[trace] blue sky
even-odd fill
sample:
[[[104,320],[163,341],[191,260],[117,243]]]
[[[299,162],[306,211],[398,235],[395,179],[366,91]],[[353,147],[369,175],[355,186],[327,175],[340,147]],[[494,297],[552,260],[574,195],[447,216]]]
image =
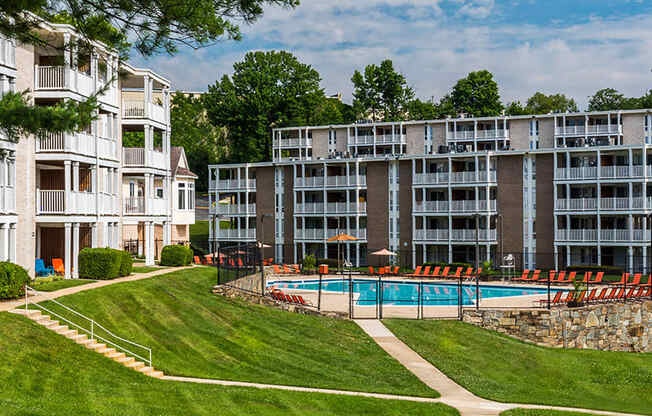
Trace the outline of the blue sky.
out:
[[[224,75],[232,73],[232,65],[250,50],[285,49],[297,55],[302,62],[312,65],[322,76],[322,86],[328,94],[341,92],[348,103],[351,98],[351,76],[354,70],[389,57],[421,98],[439,97],[448,92],[457,80],[473,70],[487,69],[494,73],[504,101],[525,100],[535,92],[554,93],[561,92],[574,97],[584,108],[588,96],[599,88],[613,87],[628,95],[641,95],[652,86],[652,0],[312,0],[304,0],[294,11],[270,6],[255,24],[242,27],[244,38],[241,42],[226,41],[200,50],[183,49],[175,56],[162,55],[146,60],[134,58],[136,64],[150,66],[171,80],[175,89],[202,91]]]

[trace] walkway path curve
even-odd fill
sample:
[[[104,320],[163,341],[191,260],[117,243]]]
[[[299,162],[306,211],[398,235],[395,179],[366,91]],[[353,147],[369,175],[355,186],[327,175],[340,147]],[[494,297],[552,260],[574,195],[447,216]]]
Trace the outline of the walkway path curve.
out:
[[[50,292],[44,292],[28,298],[30,303],[36,303],[80,292],[94,289],[123,282],[135,281],[149,278],[160,275],[196,267],[192,265],[191,266],[168,268],[162,268],[158,270],[146,273],[139,273],[124,277],[108,280],[102,280],[83,285],[66,288]],[[0,312],[7,311],[14,309],[19,308],[25,304],[24,298],[17,300],[0,302]]]
[[[569,411],[599,415],[617,415],[621,416],[633,414],[583,409],[552,406],[507,403],[496,402],[478,397],[455,382],[418,354],[398,338],[378,320],[354,320],[358,325],[382,348],[390,355],[397,360],[425,384],[440,393],[441,397],[437,401],[449,405],[458,409],[462,416],[498,415],[503,411],[516,408],[543,409]]]

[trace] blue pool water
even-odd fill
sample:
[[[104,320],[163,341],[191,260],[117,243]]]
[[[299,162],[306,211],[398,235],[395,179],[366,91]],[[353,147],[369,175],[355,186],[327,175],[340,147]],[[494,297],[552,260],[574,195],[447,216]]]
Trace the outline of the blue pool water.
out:
[[[419,291],[422,290],[422,299],[423,305],[458,305],[458,283],[435,283],[423,282],[421,286],[418,282],[394,281],[382,281],[381,285],[377,280],[352,279],[353,293],[358,294],[357,305],[375,305],[380,302],[378,297],[382,296],[382,304],[389,305],[417,305],[419,301]],[[480,299],[515,296],[546,294],[547,290],[543,288],[479,285]],[[267,286],[281,289],[318,290],[319,280],[279,280],[267,282]],[[349,287],[349,280],[335,279],[322,279],[322,291],[348,293]],[[476,294],[476,287],[474,283],[462,285],[462,297],[464,306],[475,304]],[[552,290],[553,295],[556,290]]]

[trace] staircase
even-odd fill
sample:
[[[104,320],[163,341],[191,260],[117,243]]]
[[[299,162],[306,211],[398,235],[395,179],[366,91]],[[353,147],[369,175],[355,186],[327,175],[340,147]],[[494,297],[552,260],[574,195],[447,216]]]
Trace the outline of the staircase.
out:
[[[125,366],[148,376],[156,378],[162,378],[164,373],[129,355],[105,344],[85,334],[80,334],[77,329],[72,329],[67,325],[62,325],[60,321],[51,319],[50,315],[43,314],[40,310],[20,309],[15,309],[10,311],[12,313],[23,315],[41,325],[83,346],[117,362]]]

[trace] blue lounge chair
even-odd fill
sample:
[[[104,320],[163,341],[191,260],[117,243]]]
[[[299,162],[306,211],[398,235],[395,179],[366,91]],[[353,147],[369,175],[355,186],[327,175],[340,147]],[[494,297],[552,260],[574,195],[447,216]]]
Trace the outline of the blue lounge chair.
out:
[[[35,271],[37,276],[48,276],[54,274],[54,270],[51,266],[46,268],[42,259],[36,259],[35,262]]]

